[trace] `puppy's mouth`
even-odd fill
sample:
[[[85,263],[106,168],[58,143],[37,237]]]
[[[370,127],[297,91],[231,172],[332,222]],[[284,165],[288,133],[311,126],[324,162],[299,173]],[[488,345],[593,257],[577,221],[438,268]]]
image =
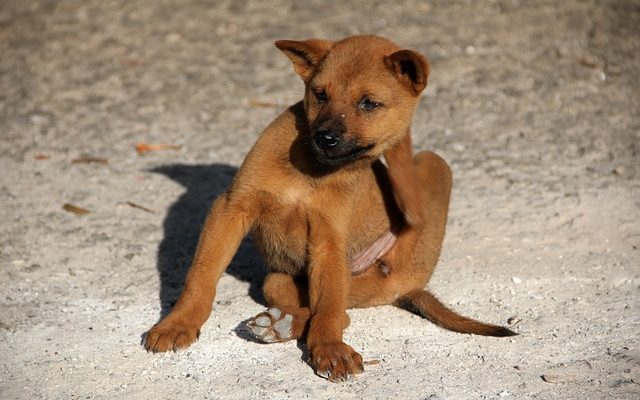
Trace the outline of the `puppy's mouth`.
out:
[[[352,145],[347,149],[345,149],[339,152],[327,151],[319,148],[313,140],[312,142],[312,149],[317,161],[322,164],[334,167],[341,167],[355,161],[365,154],[374,147],[373,143],[362,145]]]

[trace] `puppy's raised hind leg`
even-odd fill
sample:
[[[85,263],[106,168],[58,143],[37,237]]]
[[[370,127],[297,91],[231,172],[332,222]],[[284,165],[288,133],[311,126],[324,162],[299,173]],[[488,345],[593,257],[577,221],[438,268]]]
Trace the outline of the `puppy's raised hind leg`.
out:
[[[422,193],[419,189],[420,183],[415,169],[411,141],[410,131],[408,128],[407,132],[400,142],[384,153],[384,157],[387,163],[388,169],[388,175],[390,180],[395,201],[397,205],[402,212],[407,223],[411,226],[420,226],[424,221],[424,201],[422,198]]]

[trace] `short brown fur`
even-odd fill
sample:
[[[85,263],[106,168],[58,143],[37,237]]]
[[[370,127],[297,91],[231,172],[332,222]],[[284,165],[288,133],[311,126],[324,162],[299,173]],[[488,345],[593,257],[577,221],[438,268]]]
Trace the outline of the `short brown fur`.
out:
[[[306,85],[304,100],[292,106],[267,127],[247,156],[230,189],[216,200],[204,226],[193,263],[187,275],[183,292],[171,313],[147,333],[144,344],[148,351],[164,351],[187,347],[198,338],[199,330],[210,314],[218,280],[246,234],[251,231],[270,271],[263,286],[267,303],[293,316],[292,338],[306,337],[312,364],[317,373],[332,380],[342,380],[363,370],[362,357],[342,340],[343,331],[349,324],[346,308],[394,304],[419,314],[446,328],[460,332],[499,336],[514,334],[507,329],[482,323],[457,315],[424,290],[438,259],[445,231],[451,186],[451,174],[446,162],[433,153],[422,152],[413,157],[410,136],[410,125],[419,95],[427,84],[428,64],[422,55],[375,36],[354,36],[335,42],[317,40],[276,42],[276,46],[288,56]],[[353,277],[350,272],[350,258],[367,248],[388,230],[398,236],[392,249],[364,272]],[[384,155],[388,169],[378,159]]]

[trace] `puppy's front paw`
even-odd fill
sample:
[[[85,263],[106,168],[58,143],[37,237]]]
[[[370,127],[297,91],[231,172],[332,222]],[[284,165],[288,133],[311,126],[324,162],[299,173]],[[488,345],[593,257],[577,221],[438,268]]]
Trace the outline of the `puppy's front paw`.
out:
[[[294,319],[293,315],[287,313],[279,308],[271,307],[266,311],[259,314],[250,320],[247,324],[252,333],[259,339],[267,343],[288,341],[295,338],[292,332],[293,319]]]
[[[174,351],[187,347],[198,339],[200,333],[198,328],[178,321],[173,321],[165,319],[156,325],[147,332],[144,339],[143,344],[147,351],[158,352],[165,352],[170,350]]]
[[[364,371],[363,360],[361,356],[347,344],[341,342],[317,345],[311,349],[311,362],[317,375],[334,382],[347,380],[351,376],[358,374]]]

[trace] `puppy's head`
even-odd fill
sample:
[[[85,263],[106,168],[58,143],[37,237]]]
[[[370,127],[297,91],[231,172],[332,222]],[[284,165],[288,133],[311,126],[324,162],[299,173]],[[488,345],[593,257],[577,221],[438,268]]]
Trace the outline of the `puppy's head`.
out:
[[[295,71],[305,82],[304,104],[309,124],[309,143],[318,162],[333,166],[342,166],[359,159],[376,158],[400,140],[409,126],[419,95],[426,86],[429,69],[425,57],[413,50],[404,50],[392,42],[376,36],[353,36],[336,42],[315,39],[303,41],[281,40],[274,44],[291,59]]]

